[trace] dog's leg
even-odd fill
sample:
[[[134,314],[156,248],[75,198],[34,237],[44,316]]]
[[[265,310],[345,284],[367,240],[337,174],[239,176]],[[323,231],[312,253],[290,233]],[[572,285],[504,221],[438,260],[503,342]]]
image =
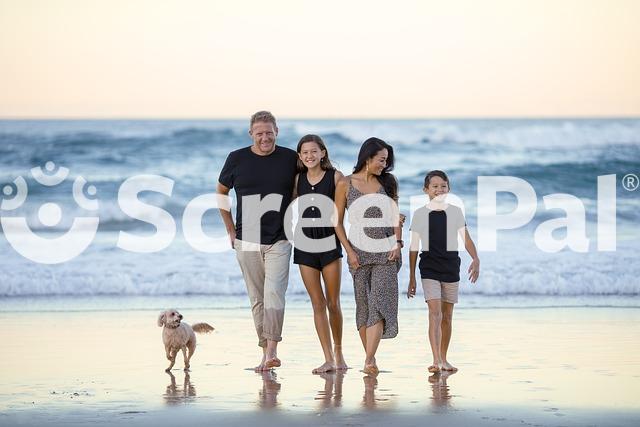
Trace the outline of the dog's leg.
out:
[[[185,346],[182,347],[182,351],[184,362],[184,370],[185,372],[189,370],[190,367],[189,358],[187,355],[187,347]]]
[[[185,359],[187,362],[187,364],[190,364],[190,360],[193,355],[193,354],[195,351],[196,346],[195,344],[195,340],[190,340],[187,344],[188,350],[189,350],[187,358]]]
[[[175,363],[175,359],[176,357],[177,351],[170,351],[170,353],[168,359],[170,360],[170,364],[169,367],[164,371],[168,372],[171,370]]]

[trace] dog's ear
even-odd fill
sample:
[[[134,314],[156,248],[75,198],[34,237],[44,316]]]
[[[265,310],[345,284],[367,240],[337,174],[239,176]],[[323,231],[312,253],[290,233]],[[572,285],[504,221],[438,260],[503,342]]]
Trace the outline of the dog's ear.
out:
[[[158,318],[157,323],[159,327],[160,327],[164,326],[165,322],[165,318],[166,312],[161,312],[161,313]]]

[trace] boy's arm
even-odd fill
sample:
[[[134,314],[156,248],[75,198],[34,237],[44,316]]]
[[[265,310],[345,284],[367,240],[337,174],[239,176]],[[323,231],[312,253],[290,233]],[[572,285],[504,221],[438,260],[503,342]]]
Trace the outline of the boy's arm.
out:
[[[463,229],[464,236],[465,248],[471,257],[472,261],[468,269],[470,283],[475,283],[479,276],[480,266],[480,262],[475,245],[470,235],[466,226]]]
[[[416,282],[415,273],[417,261],[419,245],[420,238],[418,233],[411,231],[410,234],[410,241],[409,264],[409,282],[407,294],[407,297],[410,298],[414,297],[416,292]]]
[[[417,261],[418,251],[409,251],[409,261],[410,267],[409,278],[409,282],[407,294],[407,297],[410,298],[414,297],[416,293],[416,286],[415,269]]]

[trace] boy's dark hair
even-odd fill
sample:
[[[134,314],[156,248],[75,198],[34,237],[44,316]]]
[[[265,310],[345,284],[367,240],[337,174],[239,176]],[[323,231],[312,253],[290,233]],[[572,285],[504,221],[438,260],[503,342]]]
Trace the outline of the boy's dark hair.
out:
[[[445,172],[444,172],[440,170],[433,170],[429,172],[428,172],[426,176],[425,175],[424,185],[425,189],[429,185],[430,181],[433,177],[438,177],[442,178],[445,182],[447,182],[449,189],[451,189],[451,185],[448,177]]]

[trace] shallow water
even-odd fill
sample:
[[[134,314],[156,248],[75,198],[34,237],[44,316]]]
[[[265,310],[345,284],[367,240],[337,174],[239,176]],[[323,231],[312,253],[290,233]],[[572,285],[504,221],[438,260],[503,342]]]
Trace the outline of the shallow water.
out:
[[[182,370],[182,359],[179,355],[172,377],[163,371],[166,366],[160,329],[155,325],[157,314],[153,309],[125,309],[32,312],[2,311],[0,317],[5,354],[0,372],[0,411],[10,414],[37,409],[46,412],[79,409],[117,414],[153,411],[175,406],[188,406],[198,410],[235,413],[270,408],[304,414],[336,408],[345,413],[374,409],[403,413],[453,411],[492,407],[524,407],[534,411],[563,415],[597,409],[638,413],[637,396],[640,391],[640,309],[616,307],[460,308],[454,315],[454,334],[449,359],[461,370],[447,377],[430,375],[425,371],[430,362],[426,336],[427,311],[417,299],[401,304],[399,337],[382,341],[377,358],[382,372],[375,380],[360,373],[364,355],[355,330],[353,309],[344,302],[344,352],[351,369],[343,375],[312,376],[311,369],[322,362],[320,348],[313,328],[310,305],[303,301],[288,303],[283,341],[278,350],[284,365],[272,373],[260,374],[247,370],[258,362],[258,348],[249,309],[223,304],[218,308],[182,308],[186,322],[206,321],[216,327],[214,334],[198,337],[198,346],[188,378]],[[73,307],[73,300],[68,300],[65,307]]]

